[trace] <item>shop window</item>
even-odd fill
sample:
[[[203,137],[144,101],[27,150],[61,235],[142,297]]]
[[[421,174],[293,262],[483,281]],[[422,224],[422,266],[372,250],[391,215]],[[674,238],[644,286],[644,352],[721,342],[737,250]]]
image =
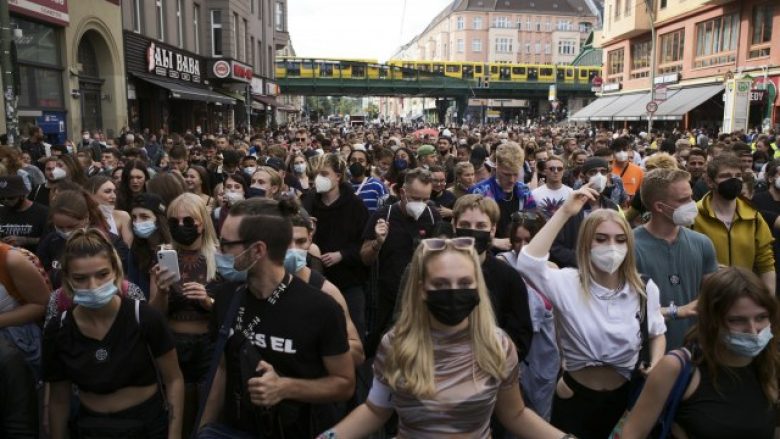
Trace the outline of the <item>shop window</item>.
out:
[[[682,66],[685,38],[684,29],[680,29],[660,36],[660,43],[658,73],[663,74],[678,72],[682,70]]]
[[[62,74],[61,70],[36,67],[23,65],[19,67],[20,81],[19,106],[22,108],[41,108],[60,109],[64,108],[64,104],[62,84]]]
[[[624,49],[619,49],[608,52],[608,75],[622,75],[624,70]]]
[[[774,12],[774,7],[769,0],[766,3],[754,6],[751,19],[751,39],[748,57],[751,58],[769,56],[771,47],[772,29],[772,23]]]
[[[60,66],[60,60],[56,28],[38,23],[11,18],[11,27],[21,29],[22,33],[21,37],[15,39],[17,54],[17,58],[19,62],[29,62],[56,66]]]
[[[650,64],[651,42],[650,40],[639,42],[631,44],[631,70],[630,75],[631,79],[635,79],[649,77],[650,71]]]
[[[694,62],[694,67],[704,67],[734,63],[736,59],[736,53],[739,30],[739,18],[738,14],[731,14],[696,24],[696,56]]]

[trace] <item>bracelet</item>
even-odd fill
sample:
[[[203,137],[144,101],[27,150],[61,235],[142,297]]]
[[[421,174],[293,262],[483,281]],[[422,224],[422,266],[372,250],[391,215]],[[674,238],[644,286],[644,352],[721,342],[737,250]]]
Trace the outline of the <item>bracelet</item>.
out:
[[[668,309],[669,315],[671,319],[672,320],[676,320],[678,316],[678,308],[674,303],[673,301],[669,303]]]
[[[337,435],[333,429],[329,429],[318,436],[314,439],[337,439]]]

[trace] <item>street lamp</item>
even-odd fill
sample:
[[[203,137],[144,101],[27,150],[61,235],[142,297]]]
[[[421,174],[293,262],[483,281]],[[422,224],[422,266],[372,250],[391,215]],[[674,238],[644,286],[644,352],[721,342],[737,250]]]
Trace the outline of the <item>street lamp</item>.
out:
[[[645,4],[650,18],[651,40],[651,54],[650,52],[651,60],[650,83],[650,101],[655,102],[655,87],[656,65],[656,42],[655,13],[653,0],[645,0]],[[648,135],[652,135],[653,119],[654,112],[650,112],[648,118]]]

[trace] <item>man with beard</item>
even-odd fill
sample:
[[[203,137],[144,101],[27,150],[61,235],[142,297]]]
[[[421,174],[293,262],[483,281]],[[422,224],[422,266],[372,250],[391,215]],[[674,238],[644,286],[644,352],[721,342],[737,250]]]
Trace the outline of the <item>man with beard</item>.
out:
[[[44,233],[48,216],[48,210],[46,206],[34,202],[27,199],[28,191],[21,176],[16,175],[0,176],[0,202],[2,206],[0,210],[0,234],[4,243],[14,246],[22,247],[34,252],[41,237]]]

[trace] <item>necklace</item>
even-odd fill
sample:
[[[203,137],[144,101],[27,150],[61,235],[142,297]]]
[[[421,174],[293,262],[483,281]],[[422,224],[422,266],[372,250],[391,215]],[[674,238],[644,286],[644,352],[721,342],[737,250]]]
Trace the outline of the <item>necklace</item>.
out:
[[[508,198],[505,191],[504,193],[504,201],[512,201],[514,198],[514,190],[510,191]]]

